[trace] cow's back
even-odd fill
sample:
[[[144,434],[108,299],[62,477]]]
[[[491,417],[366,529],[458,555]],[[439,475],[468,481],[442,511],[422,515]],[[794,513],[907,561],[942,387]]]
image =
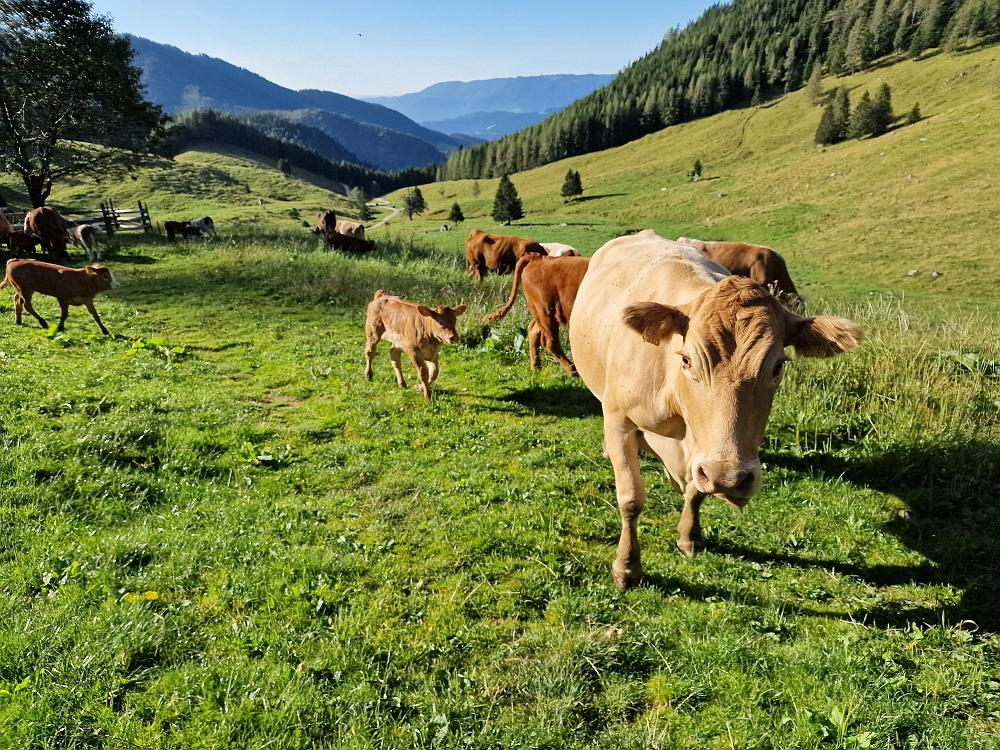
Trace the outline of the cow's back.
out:
[[[611,359],[641,370],[651,348],[623,322],[623,311],[630,305],[645,302],[679,305],[689,302],[730,273],[725,268],[711,261],[695,248],[663,238],[650,229],[634,235],[611,240],[594,254],[578,291],[570,326],[570,339],[576,366],[582,378],[599,399],[603,397]]]
[[[526,301],[534,317],[545,320],[547,312],[552,314],[559,324],[568,326],[581,284],[588,270],[590,258],[568,256],[556,257],[533,259],[524,269],[522,277],[522,285]]]

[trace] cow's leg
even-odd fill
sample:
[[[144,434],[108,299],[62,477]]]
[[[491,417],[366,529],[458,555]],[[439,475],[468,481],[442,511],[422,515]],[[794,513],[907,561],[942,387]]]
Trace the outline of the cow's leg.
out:
[[[56,330],[60,332],[64,331],[64,325],[69,313],[69,304],[59,299],[60,311],[60,320]]]
[[[32,295],[29,293],[20,295],[21,307],[26,310],[38,321],[41,328],[46,329],[48,328],[48,324],[34,309],[32,305]],[[19,326],[21,324],[20,313],[16,313],[16,321]]]
[[[428,379],[428,383],[432,383],[436,381],[439,373],[439,354],[436,354],[432,357],[427,358],[426,362],[429,376]]]
[[[579,377],[574,365],[567,357],[562,348],[559,333],[559,325],[553,317],[548,323],[547,328],[543,328],[543,341],[546,347],[565,369],[570,377]]]
[[[539,352],[541,339],[541,330],[533,316],[527,328],[527,335],[529,355],[530,366],[532,370],[540,370]]]
[[[373,372],[372,363],[377,351],[377,346],[381,337],[374,334],[370,331],[368,334],[365,351],[366,364],[364,375],[370,381],[373,377]]]
[[[417,370],[421,385],[415,386],[416,390],[422,390],[425,400],[431,401],[431,396],[429,374],[427,363],[420,351],[415,349],[406,351],[409,357]]]
[[[640,549],[637,537],[637,522],[646,502],[646,494],[638,459],[638,445],[635,425],[622,415],[609,414],[605,412],[605,445],[614,468],[618,504],[622,521],[622,531],[612,569],[615,582],[619,589],[625,589],[639,582],[643,577]]]
[[[685,502],[678,528],[679,536],[677,547],[688,557],[694,557],[703,546],[700,522],[700,508],[705,497],[696,487],[693,481],[687,487],[684,493]]]
[[[104,325],[99,316],[92,300],[89,300],[84,303],[87,309],[99,327],[103,335],[109,335],[109,332]]]
[[[19,293],[15,293],[14,300],[15,318],[15,322],[18,326],[22,325],[23,298]]]
[[[401,360],[402,350],[393,345],[390,352],[390,356],[397,380],[398,387],[405,389],[407,386],[402,371]]]

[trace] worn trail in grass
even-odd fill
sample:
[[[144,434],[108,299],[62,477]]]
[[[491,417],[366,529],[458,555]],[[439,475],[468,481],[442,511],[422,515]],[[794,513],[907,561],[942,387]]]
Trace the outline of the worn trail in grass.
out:
[[[277,233],[181,246],[129,240],[110,261],[124,287],[98,304],[115,339],[90,336],[92,322],[75,310],[64,336],[14,326],[4,301],[0,411],[0,744],[12,747],[367,747],[813,747],[993,747],[1000,722],[997,587],[997,354],[991,318],[931,324],[890,305],[847,309],[871,334],[863,350],[833,362],[796,362],[775,408],[765,447],[766,487],[742,515],[712,501],[704,509],[709,552],[689,561],[673,549],[681,503],[652,460],[643,459],[651,500],[640,524],[649,583],[624,595],[612,588],[609,566],[618,529],[612,471],[601,455],[600,405],[554,363],[532,375],[522,352],[523,309],[490,334],[477,320],[506,296],[508,278],[473,286],[451,254],[398,243],[365,260],[315,252],[316,241]],[[445,347],[435,402],[396,389],[384,348],[372,383],[363,380],[363,307],[376,287],[434,304],[470,303],[460,347]]]

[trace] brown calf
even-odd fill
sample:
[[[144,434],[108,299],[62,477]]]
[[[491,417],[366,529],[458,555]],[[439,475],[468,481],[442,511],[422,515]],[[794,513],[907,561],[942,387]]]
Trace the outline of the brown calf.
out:
[[[405,301],[398,297],[386,295],[379,289],[367,309],[366,330],[367,340],[365,377],[371,381],[373,375],[372,363],[379,340],[388,340],[391,344],[390,356],[399,388],[406,388],[401,366],[401,354],[405,352],[417,370],[422,384],[416,388],[423,391],[425,399],[431,400],[430,384],[436,380],[439,371],[438,362],[440,349],[443,343],[456,344],[460,340],[456,329],[458,317],[466,311],[466,304],[451,308],[443,306],[433,309]]]
[[[313,231],[314,234],[320,234],[325,235],[332,231],[336,231],[336,227],[337,221],[335,212],[331,210],[324,210],[319,213],[316,227]]]
[[[733,275],[745,277],[763,286],[768,287],[781,302],[793,309],[804,309],[806,296],[799,294],[788,272],[786,263],[782,255],[769,247],[741,242],[709,242],[683,237],[677,241],[695,247],[702,252],[705,257],[729,270]]]
[[[500,275],[512,272],[518,260],[527,253],[547,255],[545,248],[534,240],[512,236],[488,234],[475,228],[470,234],[465,245],[466,250],[467,276],[474,276],[479,283],[491,271]]]
[[[349,235],[341,234],[337,232],[328,232],[325,236],[326,246],[334,248],[339,250],[353,252],[372,252],[375,248],[375,241],[360,239]]]
[[[589,266],[589,258],[571,256],[559,257],[548,257],[529,254],[519,259],[515,267],[512,290],[509,300],[503,308],[484,318],[484,322],[493,323],[504,317],[512,308],[516,301],[519,282],[523,285],[524,294],[532,319],[528,327],[529,356],[532,369],[540,369],[539,356],[539,343],[545,346],[566,370],[571,377],[578,377],[575,366],[566,356],[561,346],[559,331],[560,324],[568,328],[578,290]]]
[[[6,241],[12,255],[16,257],[25,257],[34,253],[34,248],[41,243],[41,239],[33,235],[20,232],[12,232],[6,237]]]
[[[27,310],[39,323],[43,329],[48,327],[47,323],[32,307],[32,296],[36,293],[55,297],[60,304],[61,316],[57,331],[63,331],[70,305],[81,305],[86,307],[104,335],[109,333],[103,324],[94,306],[94,297],[100,292],[119,288],[119,284],[114,278],[110,270],[102,265],[92,265],[82,269],[73,269],[29,259],[12,259],[6,263],[6,277],[0,284],[0,289],[12,285],[15,289],[15,319],[17,326],[22,324],[22,310]]]
[[[197,227],[193,226],[188,222],[168,221],[164,223],[164,229],[167,235],[168,241],[173,241],[175,236],[179,235],[184,238],[201,236],[201,230]]]

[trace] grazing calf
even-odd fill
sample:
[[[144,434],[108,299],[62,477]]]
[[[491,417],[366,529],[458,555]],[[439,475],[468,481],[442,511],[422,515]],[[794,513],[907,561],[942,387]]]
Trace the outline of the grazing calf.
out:
[[[199,234],[203,234],[211,236],[215,236],[216,232],[213,220],[209,217],[205,217],[188,222],[188,225],[194,229],[198,230]]]
[[[367,309],[366,330],[367,340],[365,378],[372,380],[372,363],[379,340],[385,340],[391,343],[390,355],[399,388],[406,388],[401,366],[401,354],[405,352],[418,372],[421,383],[417,388],[422,390],[426,400],[431,400],[430,384],[436,380],[439,372],[438,361],[440,349],[443,343],[456,344],[460,340],[456,330],[457,318],[468,309],[464,304],[453,308],[444,306],[433,309],[405,301],[398,297],[386,295],[379,289]]]
[[[327,249],[331,247],[342,251],[359,252],[370,252],[375,249],[375,245],[374,241],[361,239],[336,232],[328,232],[325,237]]]
[[[365,228],[363,224],[356,222],[342,220],[338,220],[335,225],[335,232],[358,239],[365,239]]]
[[[519,259],[515,267],[512,290],[509,300],[503,308],[484,318],[484,322],[493,323],[504,317],[513,307],[516,301],[519,282],[523,285],[524,296],[532,317],[528,330],[530,364],[532,369],[540,369],[539,356],[539,343],[545,346],[566,370],[571,377],[578,377],[575,366],[566,356],[561,346],[559,331],[560,324],[569,328],[574,304],[579,287],[589,267],[590,258],[574,257],[550,257],[528,254]]]
[[[710,260],[722,266],[734,275],[748,278],[761,285],[769,288],[782,303],[795,311],[804,311],[806,297],[799,294],[788,272],[786,263],[782,255],[769,247],[740,242],[707,242],[695,239],[681,237],[677,241],[697,248]]]
[[[164,228],[167,234],[168,241],[173,241],[175,236],[179,235],[184,238],[201,236],[201,230],[193,226],[188,222],[168,221],[164,223]]]
[[[96,228],[88,224],[78,224],[71,228],[70,236],[73,242],[84,249],[88,261],[101,260],[101,251]]]
[[[27,257],[34,253],[34,248],[41,243],[41,239],[33,235],[20,232],[12,232],[7,236],[6,241],[11,253],[15,257]]]
[[[546,251],[539,243],[529,239],[504,235],[491,235],[475,228],[470,234],[465,243],[467,268],[466,275],[475,277],[478,283],[491,271],[499,275],[512,272],[518,260],[525,254],[532,253],[546,256]]]
[[[562,243],[540,243],[549,257],[580,256],[580,253],[572,246]]]
[[[32,210],[26,215],[24,223],[25,233],[39,236],[43,250],[56,260],[67,260],[67,233],[68,223],[60,214],[50,207],[41,207]]]
[[[692,557],[702,545],[699,510],[706,496],[721,497],[738,509],[745,506],[761,485],[762,469],[759,448],[788,357],[784,349],[794,347],[800,357],[830,357],[856,348],[863,332],[850,320],[825,316],[806,318],[793,314],[762,286],[729,273],[693,247],[667,240],[649,230],[611,241],[598,250],[579,289],[570,334],[576,364],[585,383],[603,405],[605,447],[613,465],[622,529],[612,575],[621,589],[639,582],[643,574],[636,524],[647,500],[638,458],[639,446],[647,447],[661,459],[671,484],[686,498],[679,526],[679,550]]]
[[[104,335],[109,333],[103,324],[94,306],[94,297],[100,292],[119,288],[119,284],[114,278],[110,270],[102,265],[92,265],[82,269],[73,269],[34,260],[20,260],[12,259],[6,263],[6,277],[0,284],[0,289],[12,285],[15,290],[15,319],[17,326],[22,324],[22,310],[27,310],[39,323],[43,329],[48,327],[47,323],[32,307],[32,296],[36,293],[55,297],[60,304],[61,316],[57,331],[63,331],[70,305],[81,305],[86,307]]]

